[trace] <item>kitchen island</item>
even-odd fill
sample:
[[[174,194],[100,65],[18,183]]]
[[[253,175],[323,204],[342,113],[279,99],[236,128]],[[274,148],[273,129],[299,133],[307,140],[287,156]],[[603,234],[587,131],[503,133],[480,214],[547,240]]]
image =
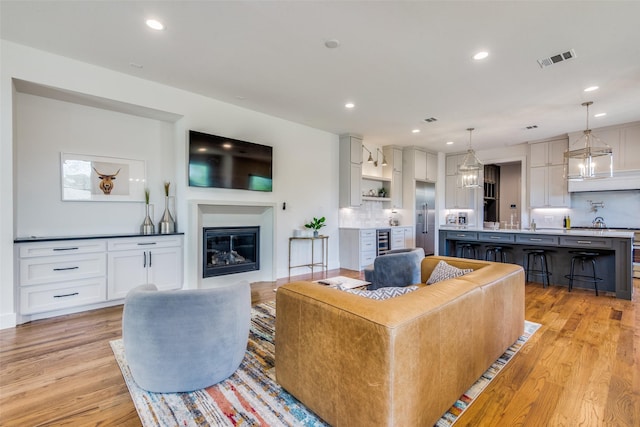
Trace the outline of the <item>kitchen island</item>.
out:
[[[463,243],[470,243],[474,245],[479,258],[484,259],[487,247],[501,245],[507,253],[507,262],[523,265],[527,248],[548,250],[548,267],[551,274],[550,284],[568,286],[569,280],[565,277],[570,271],[572,250],[594,251],[600,254],[596,262],[597,276],[603,279],[598,286],[599,290],[615,293],[617,298],[631,300],[633,289],[632,266],[632,249],[634,233],[625,231],[560,229],[505,229],[493,230],[489,229],[441,226],[439,232],[439,255],[459,256],[459,246]],[[574,288],[582,287],[593,289],[593,285],[575,281]],[[576,263],[576,274],[583,274],[580,263]],[[585,265],[586,274],[591,274],[591,265]]]

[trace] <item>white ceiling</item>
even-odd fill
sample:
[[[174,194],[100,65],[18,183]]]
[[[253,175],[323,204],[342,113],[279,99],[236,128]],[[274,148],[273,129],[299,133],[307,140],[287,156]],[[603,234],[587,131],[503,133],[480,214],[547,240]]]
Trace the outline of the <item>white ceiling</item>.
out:
[[[468,143],[467,127],[474,127],[473,147],[485,149],[552,137],[585,128],[586,112],[581,102],[595,101],[590,113],[607,112],[606,117],[589,119],[593,128],[640,120],[640,1],[274,1],[1,1],[0,36],[5,39],[187,90],[338,134],[347,132],[361,134],[372,145],[421,145],[440,151],[463,151]],[[577,58],[541,69],[536,59],[575,49]],[[160,33],[149,29],[143,23],[151,16],[163,21],[167,28]],[[491,52],[485,61],[474,61],[471,56],[481,49]],[[327,49],[323,43],[330,38],[341,41],[337,49]],[[582,89],[597,84],[601,89],[587,94]],[[343,108],[348,100],[357,104],[353,111]],[[434,123],[423,122],[428,117],[438,118]],[[535,124],[538,129],[524,129]]]

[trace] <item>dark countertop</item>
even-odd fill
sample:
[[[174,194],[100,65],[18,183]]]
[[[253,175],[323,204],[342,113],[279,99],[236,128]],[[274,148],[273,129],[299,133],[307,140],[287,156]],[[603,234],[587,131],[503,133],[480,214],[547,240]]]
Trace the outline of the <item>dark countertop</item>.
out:
[[[18,237],[14,239],[14,243],[26,243],[37,242],[58,241],[79,240],[102,239],[118,238],[139,237],[152,238],[161,236],[178,235],[184,235],[184,233],[176,232],[174,233],[145,235],[137,233],[108,234],[90,235],[62,236],[40,236]]]

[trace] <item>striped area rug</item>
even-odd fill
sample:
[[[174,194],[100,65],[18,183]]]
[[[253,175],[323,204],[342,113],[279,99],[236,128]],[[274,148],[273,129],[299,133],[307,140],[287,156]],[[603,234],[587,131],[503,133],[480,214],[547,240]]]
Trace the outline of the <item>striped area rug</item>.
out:
[[[275,302],[252,306],[252,319],[247,353],[239,369],[225,381],[205,389],[187,393],[150,393],[139,388],[132,377],[125,358],[122,340],[115,340],[110,343],[142,423],[144,427],[203,426],[327,426],[324,422],[278,385],[275,380],[274,346]],[[440,427],[452,425],[455,421],[540,326],[531,322],[526,322],[524,335],[514,343],[452,407],[436,425]]]

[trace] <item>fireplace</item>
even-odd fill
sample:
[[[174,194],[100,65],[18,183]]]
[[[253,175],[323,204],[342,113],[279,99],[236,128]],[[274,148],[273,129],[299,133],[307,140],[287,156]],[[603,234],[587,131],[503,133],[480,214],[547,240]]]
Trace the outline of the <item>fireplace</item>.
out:
[[[260,227],[204,227],[203,232],[203,278],[259,270]]]

